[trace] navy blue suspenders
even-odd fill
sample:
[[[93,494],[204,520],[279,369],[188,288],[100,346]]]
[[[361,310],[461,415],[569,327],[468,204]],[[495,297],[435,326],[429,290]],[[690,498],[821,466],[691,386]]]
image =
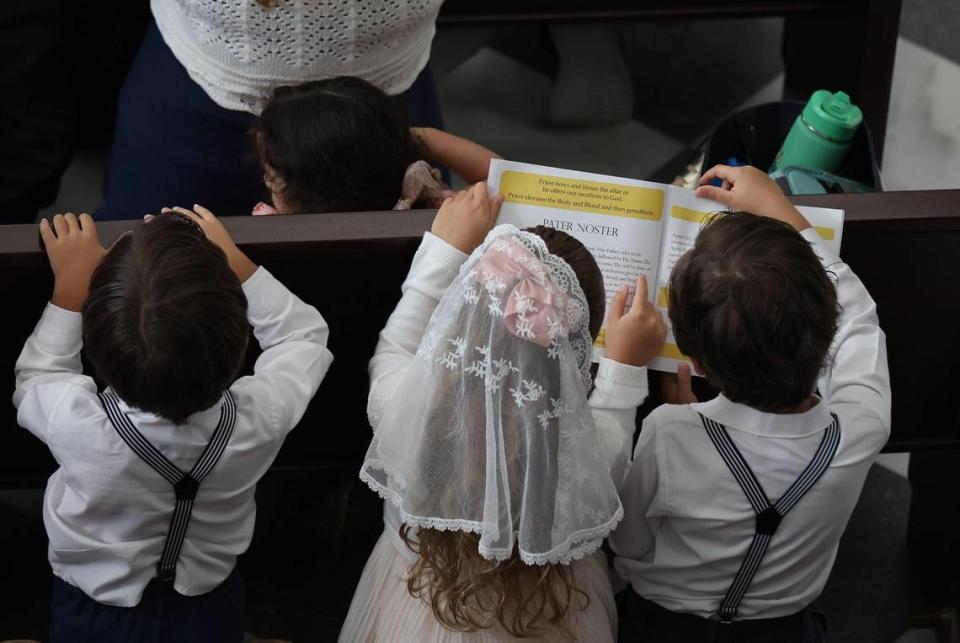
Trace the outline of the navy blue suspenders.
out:
[[[733,622],[736,618],[740,604],[762,561],[772,538],[784,517],[814,485],[828,468],[836,453],[840,440],[840,427],[838,417],[832,413],[833,421],[827,428],[822,440],[812,460],[776,503],[771,503],[755,475],[730,437],[725,427],[701,414],[701,420],[709,437],[743,491],[756,515],[756,527],[754,535],[738,571],[720,604],[717,614],[722,622]]]
[[[224,395],[218,423],[209,442],[190,472],[183,472],[168,459],[142,435],[126,414],[120,409],[118,397],[111,389],[99,394],[100,400],[113,427],[128,446],[145,462],[173,486],[176,498],[173,514],[157,570],[157,579],[171,581],[175,578],[176,568],[191,516],[193,502],[201,482],[217,463],[224,451],[234,428],[236,417],[236,404],[229,390]]]

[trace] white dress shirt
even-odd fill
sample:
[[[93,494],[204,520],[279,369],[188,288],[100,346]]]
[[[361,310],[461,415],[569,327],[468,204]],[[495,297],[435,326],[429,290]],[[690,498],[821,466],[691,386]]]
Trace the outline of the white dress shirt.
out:
[[[49,304],[25,345],[16,366],[16,389],[13,400],[18,409],[18,423],[46,443],[60,466],[48,481],[42,512],[49,540],[49,560],[54,574],[103,604],[128,607],[137,605],[148,582],[154,577],[175,504],[174,488],[128,447],[111,425],[100,402],[93,379],[81,373],[81,315]],[[230,388],[237,403],[236,426],[221,458],[200,486],[176,570],[175,589],[187,597],[206,593],[218,586],[234,568],[237,556],[248,548],[255,522],[254,486],[273,461],[288,431],[296,425],[320,384],[333,358],[327,349],[328,327],[320,314],[289,291],[262,267],[242,285],[248,301],[248,319],[263,350],[256,363],[254,375],[238,379]],[[220,416],[219,404],[191,415],[186,423],[177,426],[158,416],[121,404],[141,433],[181,470],[190,470],[207,445]]]
[[[626,517],[611,539],[617,571],[638,594],[668,609],[705,617],[714,616],[744,557],[755,530],[755,512],[704,429],[698,413],[724,425],[771,500],[776,501],[812,459],[834,412],[840,418],[841,442],[829,469],[783,520],[741,604],[740,618],[772,618],[798,612],[818,597],[830,573],[840,539],[870,467],[889,435],[891,396],[884,335],[879,326],[875,304],[852,270],[828,251],[811,228],[803,232],[827,270],[835,275],[841,318],[832,349],[833,361],[817,384],[823,398],[808,412],[792,414],[767,413],[727,400],[723,395],[705,403],[660,406],[646,418],[635,450],[633,462],[620,490]]]
[[[421,243],[402,288],[402,297],[383,330],[370,366],[371,387],[368,403],[368,414],[372,427],[376,430],[383,407],[404,375],[407,364],[414,356],[434,309],[469,256],[428,232]],[[589,400],[599,434],[601,448],[610,465],[615,480],[621,479],[626,471],[635,427],[636,409],[646,397],[648,390],[646,368],[625,365],[604,358],[600,364],[594,390]],[[387,501],[384,506],[385,529],[398,551],[411,560],[415,558],[399,536],[400,519],[396,507]]]

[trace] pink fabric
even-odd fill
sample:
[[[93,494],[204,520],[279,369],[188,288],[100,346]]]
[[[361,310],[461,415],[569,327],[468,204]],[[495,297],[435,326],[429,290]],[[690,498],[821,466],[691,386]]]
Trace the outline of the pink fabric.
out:
[[[393,210],[408,210],[418,203],[428,208],[439,208],[446,199],[456,194],[456,191],[452,190],[442,182],[440,172],[421,159],[408,166],[404,176],[401,191],[401,196]]]
[[[258,202],[254,207],[251,214],[254,216],[264,216],[275,215],[279,212],[272,206],[264,202]]]
[[[494,244],[476,264],[477,280],[490,291],[486,284],[498,279],[505,284],[516,283],[506,298],[503,313],[504,324],[511,334],[546,347],[550,345],[554,335],[558,332],[565,334],[569,332],[566,320],[567,299],[564,294],[553,289],[545,277],[542,265],[537,258],[519,243],[511,239],[504,239],[502,244]]]

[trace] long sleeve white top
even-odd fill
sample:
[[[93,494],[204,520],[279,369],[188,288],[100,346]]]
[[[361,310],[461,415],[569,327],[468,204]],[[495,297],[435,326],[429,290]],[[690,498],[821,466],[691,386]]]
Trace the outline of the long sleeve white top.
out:
[[[360,0],[281,0],[268,9],[253,0],[151,0],[151,10],[164,41],[195,82],[219,105],[228,109],[258,114],[274,87],[339,76],[362,77],[391,95],[407,90],[428,62],[435,29],[435,21],[443,0],[382,0],[375,2]]]
[[[407,366],[415,354],[430,319],[442,296],[457,275],[467,255],[428,232],[421,243],[402,288],[402,297],[383,330],[370,366],[371,387],[368,403],[368,414],[373,430],[377,429],[383,408],[404,376]],[[619,481],[626,471],[635,429],[636,409],[647,396],[647,368],[625,365],[603,358],[595,382],[595,388],[589,400],[597,428],[600,445],[615,481]],[[402,556],[413,557],[399,536],[400,518],[395,507],[387,501],[384,508],[385,529]]]
[[[54,574],[103,604],[128,607],[137,605],[147,584],[155,576],[176,499],[171,484],[140,459],[115,431],[99,401],[95,381],[81,372],[81,315],[49,304],[25,345],[16,365],[16,389],[13,399],[20,424],[46,443],[59,466],[47,483],[42,513],[49,540],[48,558]],[[254,488],[274,459],[287,433],[297,424],[333,360],[327,346],[328,326],[316,309],[302,302],[261,266],[242,286],[248,301],[248,319],[263,350],[252,375],[238,379],[230,388],[238,406],[235,428],[221,458],[199,487],[176,570],[175,589],[185,596],[204,594],[219,585],[235,566],[236,557],[248,548],[255,522]],[[208,444],[220,415],[220,404],[192,415],[177,427],[167,420],[120,403],[141,434],[181,470],[190,470]]]
[[[721,396],[711,401],[686,405],[663,405],[646,417],[635,449],[634,460],[620,490],[626,516],[609,541],[617,555],[615,569],[642,596],[674,611],[712,617],[736,574],[755,531],[755,512],[705,431],[698,413],[723,425],[773,503],[810,463],[834,412],[839,418],[842,439],[829,469],[782,521],[739,608],[740,618],[772,618],[796,613],[817,598],[827,581],[842,533],[857,501],[868,470],[889,436],[891,397],[884,333],[880,328],[874,302],[856,275],[823,245],[812,229],[803,232],[827,270],[835,274],[838,299],[842,311],[831,364],[817,385],[822,397],[810,411],[794,414],[765,413]]]

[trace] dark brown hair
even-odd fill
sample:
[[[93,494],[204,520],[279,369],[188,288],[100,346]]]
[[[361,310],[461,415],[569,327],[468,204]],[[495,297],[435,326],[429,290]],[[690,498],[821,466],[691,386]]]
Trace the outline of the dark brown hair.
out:
[[[387,210],[392,209],[400,197],[405,171],[418,155],[405,113],[397,101],[366,81],[351,77],[338,77],[276,88],[253,128],[252,137],[261,162],[269,166],[282,181],[281,195],[292,212],[305,213]]]
[[[729,399],[767,412],[797,407],[812,393],[818,376],[824,366],[837,326],[839,313],[836,290],[809,243],[793,227],[779,221],[742,212],[716,214],[702,229],[693,247],[678,261],[671,274],[669,293],[669,315],[680,351],[699,362],[711,384],[721,389]]]
[[[190,414],[211,407],[232,383],[243,362],[249,329],[246,316],[247,302],[239,282],[219,247],[209,241],[195,223],[178,215],[165,214],[139,226],[117,240],[92,277],[89,296],[82,311],[84,352],[99,377],[130,405],[158,415],[180,425]]]
[[[577,239],[566,233],[553,228],[540,225],[540,226],[524,229],[542,238],[549,252],[565,261],[574,270],[587,301],[590,318],[589,327],[592,339],[596,339],[602,326],[605,314],[606,298],[602,273],[590,251]]]

